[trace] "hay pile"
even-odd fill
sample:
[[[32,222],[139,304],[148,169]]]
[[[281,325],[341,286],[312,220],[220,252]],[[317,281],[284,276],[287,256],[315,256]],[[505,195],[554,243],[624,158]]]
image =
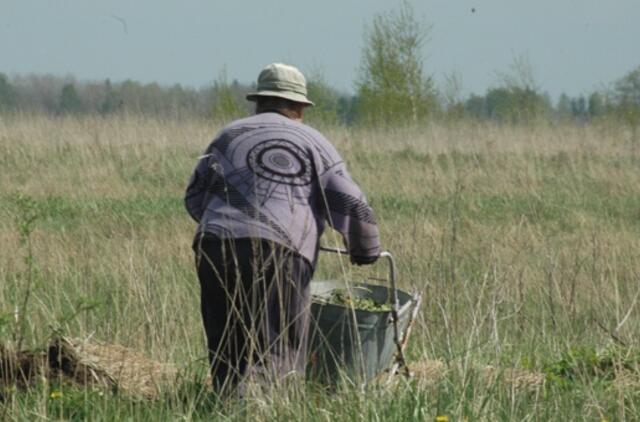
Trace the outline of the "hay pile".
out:
[[[150,399],[157,399],[166,387],[172,388],[178,380],[178,369],[173,365],[155,361],[134,350],[118,345],[89,340],[60,337],[51,342],[45,352],[11,352],[0,345],[0,387],[12,385],[20,387],[26,387],[39,380],[57,379],[83,386],[92,385],[115,389],[129,395]],[[475,368],[487,384],[501,382],[514,389],[537,390],[545,384],[545,374],[512,368],[497,368],[490,365]],[[424,359],[408,363],[414,379],[423,386],[430,385],[444,378],[448,371],[447,365],[441,360]],[[619,373],[620,383],[638,383],[638,375],[624,377]],[[404,378],[400,376],[388,378],[388,374],[377,381],[394,384]]]
[[[510,388],[521,390],[534,391],[543,386],[546,378],[544,374],[539,372],[535,372],[514,368],[497,368],[489,365],[472,367],[471,369],[480,375],[481,379],[488,385],[494,384],[500,382]],[[442,360],[424,358],[424,359],[409,362],[409,367],[413,380],[423,387],[430,386],[445,378],[449,370],[446,364]],[[398,383],[404,377],[397,375],[389,379],[388,384]]]
[[[150,399],[158,398],[164,386],[175,384],[178,373],[177,368],[172,365],[155,361],[131,349],[118,345],[104,343],[93,340],[85,340],[62,337],[53,340],[44,352],[12,352],[0,346],[0,385],[13,385],[24,387],[31,385],[38,380],[55,379],[84,386],[93,385],[116,389],[130,395]]]
[[[131,349],[118,345],[68,338],[59,338],[49,346],[49,362],[52,367],[61,369],[63,373],[84,385],[91,384],[98,384],[118,389],[128,394],[150,398],[155,398],[160,394],[162,387],[174,382],[178,372],[176,366],[151,360],[142,354]]]
[[[423,359],[415,362],[409,362],[409,368],[413,376],[422,383],[430,384],[439,381],[446,376],[447,369],[445,364],[442,360]]]
[[[499,381],[501,381],[512,389],[534,391],[542,387],[547,377],[542,373],[513,368],[497,368],[489,365],[484,367],[482,370],[482,374],[485,381],[489,384],[493,384]]]

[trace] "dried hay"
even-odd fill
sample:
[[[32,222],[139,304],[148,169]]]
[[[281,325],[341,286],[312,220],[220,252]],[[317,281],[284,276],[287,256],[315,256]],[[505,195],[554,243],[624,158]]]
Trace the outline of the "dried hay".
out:
[[[58,379],[74,383],[82,386],[93,385],[116,389],[130,395],[148,399],[157,399],[165,387],[173,387],[178,378],[178,369],[173,365],[152,360],[138,352],[123,346],[95,341],[62,337],[52,341],[46,352],[11,352],[0,345],[0,387],[10,385],[22,387],[30,385],[38,379]],[[489,384],[499,382],[510,388],[532,391],[542,387],[545,381],[545,374],[512,368],[498,368],[491,366],[477,368],[482,378]],[[425,387],[434,384],[445,377],[449,369],[442,360],[423,359],[409,364],[414,380],[420,385]],[[399,374],[390,378],[379,377],[377,381],[387,385],[396,383],[404,378]],[[620,377],[620,384],[637,382],[637,377]]]
[[[157,398],[162,391],[162,387],[174,382],[178,373],[177,368],[172,365],[151,360],[142,354],[126,347],[94,341],[66,338],[60,338],[53,342],[49,348],[49,362],[51,367],[60,369],[66,376],[83,385],[94,384],[115,388],[131,395],[152,399]]]
[[[421,383],[431,384],[441,380],[446,375],[447,369],[445,364],[442,360],[423,359],[419,361],[409,363],[409,367],[414,378],[415,378]]]
[[[116,389],[137,397],[151,399],[159,398],[163,386],[174,384],[178,374],[177,367],[149,359],[140,353],[126,347],[101,342],[61,337],[52,341],[46,352],[12,351],[0,345],[0,387],[28,387],[38,380],[54,379],[83,386],[92,385]]]
[[[543,386],[546,378],[543,373],[534,372],[513,368],[496,368],[492,366],[485,366],[478,369],[484,381],[488,384],[500,382],[509,388],[521,390],[533,391]],[[411,371],[412,377],[420,386],[428,386],[433,384],[444,378],[447,374],[448,370],[446,363],[440,360],[425,359],[408,363]],[[397,374],[394,378],[398,380],[402,378],[401,374]],[[393,383],[393,377],[389,382]]]
[[[415,381],[420,387],[425,387],[433,384],[444,378],[447,372],[444,362],[440,360],[423,359],[419,361],[409,361],[408,366],[411,375],[409,381]],[[393,374],[389,371],[383,373],[374,380],[374,384],[386,386],[396,386],[402,381],[407,379],[403,368],[398,368]]]
[[[492,384],[496,382],[500,381],[510,388],[520,390],[534,391],[543,386],[546,378],[543,373],[534,372],[513,368],[497,368],[489,365],[484,367],[481,372],[484,379],[488,384]]]
[[[640,391],[640,375],[637,371],[625,370],[616,371],[612,384],[615,389],[622,391]]]

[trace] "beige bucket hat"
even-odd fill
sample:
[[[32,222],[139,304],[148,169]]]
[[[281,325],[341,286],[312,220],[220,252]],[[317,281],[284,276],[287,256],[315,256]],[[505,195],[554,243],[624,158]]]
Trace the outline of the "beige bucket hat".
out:
[[[257,97],[264,96],[268,96],[284,98],[293,101],[311,106],[315,105],[307,97],[306,79],[300,70],[293,66],[280,63],[272,63],[264,68],[259,74],[257,82],[257,90],[246,95],[248,101],[256,101]]]

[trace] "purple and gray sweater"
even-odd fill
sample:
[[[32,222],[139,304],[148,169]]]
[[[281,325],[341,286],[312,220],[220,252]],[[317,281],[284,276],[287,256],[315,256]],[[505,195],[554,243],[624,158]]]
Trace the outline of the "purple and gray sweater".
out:
[[[278,114],[267,112],[232,122],[217,135],[198,162],[186,191],[185,205],[190,215],[199,223],[196,238],[205,233],[222,238],[259,238],[273,241],[297,252],[312,263],[316,261],[318,243],[326,223],[342,234],[353,261],[357,263],[372,262],[380,253],[379,235],[374,214],[360,189],[349,176],[344,163],[334,147],[317,130]]]

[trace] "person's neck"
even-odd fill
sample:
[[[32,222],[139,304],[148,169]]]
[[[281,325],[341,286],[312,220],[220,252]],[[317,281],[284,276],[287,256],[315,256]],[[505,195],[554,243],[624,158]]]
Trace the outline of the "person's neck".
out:
[[[258,111],[256,114],[267,113],[276,113],[295,121],[300,122],[302,122],[302,116],[301,116],[296,113],[285,110],[279,109],[274,109],[276,108],[272,109],[266,109]]]

